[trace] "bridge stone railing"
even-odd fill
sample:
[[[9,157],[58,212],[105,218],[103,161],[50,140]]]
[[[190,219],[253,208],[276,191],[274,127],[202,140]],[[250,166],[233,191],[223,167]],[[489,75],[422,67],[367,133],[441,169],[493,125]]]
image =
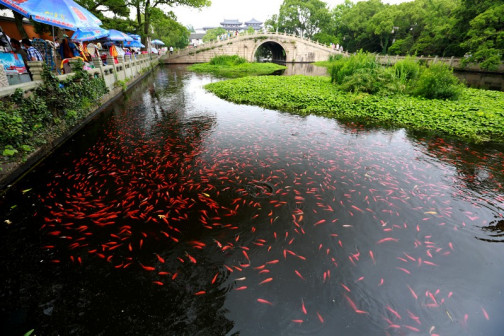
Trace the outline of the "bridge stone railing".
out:
[[[118,57],[118,63],[115,65],[113,58],[109,56],[107,59],[107,65],[103,65],[101,59],[97,58],[93,59],[93,64],[95,68],[86,70],[90,76],[101,76],[104,80],[107,87],[110,90],[116,86],[118,81],[125,81],[132,79],[140,74],[152,64],[157,64],[159,57],[152,57],[147,54],[133,56]],[[0,87],[0,98],[12,95],[18,88],[26,92],[30,92],[39,86],[43,84],[42,80],[43,62],[28,62],[33,76],[33,81],[10,86]],[[64,80],[74,74],[71,73],[57,76],[59,80]],[[70,67],[74,70],[76,65],[71,61]]]
[[[504,73],[504,64],[501,64],[497,70],[491,71],[487,71],[480,68],[478,64],[471,63],[463,66],[463,58],[450,57],[426,56],[420,55],[422,56],[416,56],[416,59],[420,62],[424,62],[427,64],[431,64],[437,62],[446,64],[456,70],[460,70],[482,72],[489,72]],[[375,56],[377,60],[380,64],[387,65],[392,65],[401,60],[403,60],[409,56],[389,55],[382,55],[376,54]]]

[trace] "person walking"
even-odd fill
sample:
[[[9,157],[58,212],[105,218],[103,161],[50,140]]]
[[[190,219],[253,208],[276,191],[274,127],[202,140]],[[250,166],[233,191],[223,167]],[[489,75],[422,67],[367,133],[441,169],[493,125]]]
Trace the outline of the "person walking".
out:
[[[173,46],[170,46],[169,48],[170,54],[173,54],[174,49]]]
[[[25,38],[26,39],[22,39],[22,43],[26,50],[27,55],[28,57],[28,61],[42,61],[44,60],[42,55],[37,49],[33,47],[31,42],[29,39]]]

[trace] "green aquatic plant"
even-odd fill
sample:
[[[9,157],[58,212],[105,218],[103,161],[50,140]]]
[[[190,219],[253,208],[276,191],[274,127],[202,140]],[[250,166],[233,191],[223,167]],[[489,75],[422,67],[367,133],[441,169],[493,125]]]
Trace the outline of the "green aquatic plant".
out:
[[[223,65],[230,66],[239,65],[247,62],[244,58],[240,57],[237,55],[223,55],[219,56],[216,56],[211,59],[209,63],[211,65]]]
[[[211,73],[217,76],[231,78],[256,75],[267,75],[279,70],[285,69],[287,67],[271,63],[248,63],[245,59],[235,55],[231,56],[227,55],[217,56],[211,59],[209,63],[195,64],[188,67],[189,70],[201,73]]]
[[[291,76],[287,77],[264,76],[229,80],[208,84],[205,88],[223,99],[242,104],[251,104],[301,115],[313,114],[345,121],[359,121],[367,124],[385,127],[403,127],[407,129],[443,135],[453,136],[471,142],[504,142],[504,109],[502,105],[504,93],[467,88],[462,88],[459,100],[429,99],[402,94],[376,95],[359,92],[346,92],[331,84],[331,79],[326,77]]]

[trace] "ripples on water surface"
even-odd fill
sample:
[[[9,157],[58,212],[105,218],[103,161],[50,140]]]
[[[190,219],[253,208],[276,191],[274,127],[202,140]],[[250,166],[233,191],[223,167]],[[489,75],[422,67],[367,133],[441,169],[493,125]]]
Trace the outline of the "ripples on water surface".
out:
[[[128,98],[117,104],[38,167],[5,196],[1,204],[1,279],[2,334],[20,335],[33,327],[39,335],[502,335],[504,257],[503,186],[503,154],[497,149],[468,146],[437,138],[422,138],[399,131],[373,130],[316,117],[303,118],[264,109],[227,103],[203,91],[202,86],[213,79],[185,72],[183,67],[167,67],[157,71],[128,94]]]

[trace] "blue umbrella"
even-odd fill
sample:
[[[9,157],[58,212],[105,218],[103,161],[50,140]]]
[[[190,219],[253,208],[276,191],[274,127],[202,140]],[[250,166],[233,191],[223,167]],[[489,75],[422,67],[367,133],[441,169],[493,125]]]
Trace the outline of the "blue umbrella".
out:
[[[140,35],[132,34],[129,33],[127,34],[135,40],[138,41],[142,40],[141,39]]]
[[[75,42],[93,41],[107,36],[109,35],[109,31],[105,29],[101,28],[97,27],[99,28],[85,28],[79,29],[72,35],[71,40]]]
[[[160,40],[157,39],[150,42],[155,45],[159,45],[163,46],[166,44]]]
[[[0,4],[4,5],[9,8],[23,15],[28,18],[31,18],[35,21],[54,26],[66,29],[75,30],[78,28],[84,28],[97,27],[103,23],[86,9],[76,3],[72,0],[27,0],[23,1],[17,0],[0,0]]]
[[[142,48],[146,47],[140,42],[135,40],[133,41],[128,41],[124,43],[125,48],[126,47],[138,48]]]
[[[107,38],[108,40],[115,41],[133,41],[133,38],[122,32],[117,30],[111,29],[109,31],[109,35]]]

